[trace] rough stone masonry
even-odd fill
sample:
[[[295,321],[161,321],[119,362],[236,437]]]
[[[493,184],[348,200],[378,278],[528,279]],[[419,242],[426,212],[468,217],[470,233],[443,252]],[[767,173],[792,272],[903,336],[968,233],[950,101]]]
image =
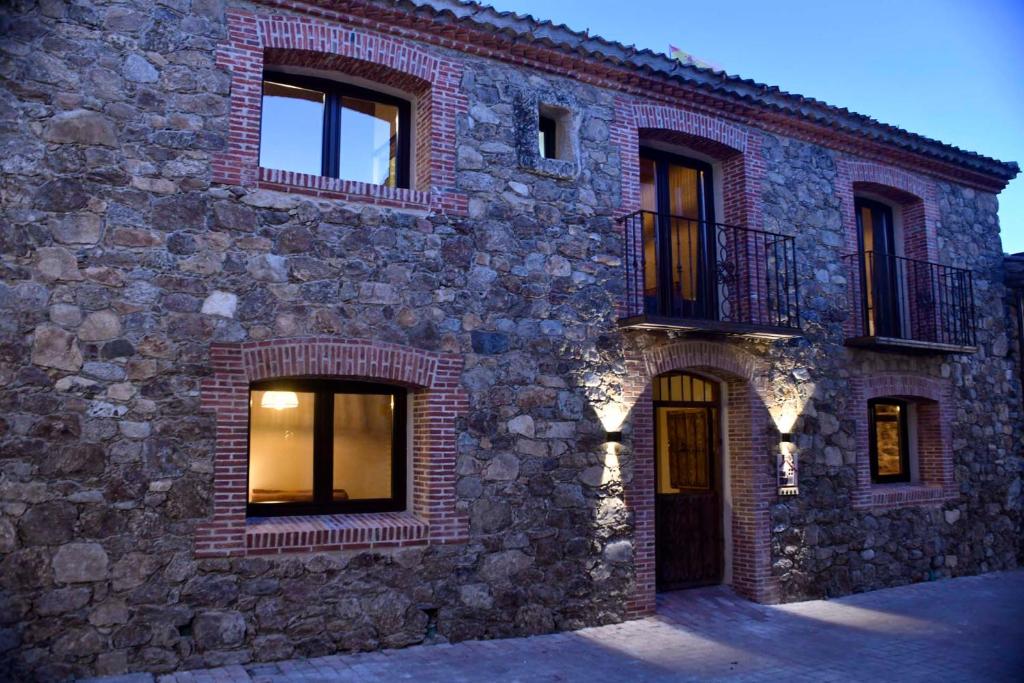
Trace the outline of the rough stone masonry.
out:
[[[47,680],[145,670],[154,672],[402,646],[437,639],[499,638],[617,622],[642,613],[643,521],[631,499],[635,471],[653,455],[631,447],[639,426],[627,416],[616,476],[606,476],[605,428],[595,407],[629,392],[641,360],[667,347],[697,343],[684,333],[624,331],[617,324],[625,289],[621,217],[634,197],[623,115],[647,102],[708,116],[713,125],[675,130],[688,148],[720,123],[744,142],[744,219],[796,239],[803,334],[788,340],[713,339],[722,357],[746,358],[768,408],[797,396],[803,405],[792,430],[801,449],[800,495],[753,504],[765,558],[761,599],[798,600],[1014,567],[1021,562],[1021,390],[1002,275],[996,192],[975,170],[957,180],[949,162],[872,141],[862,151],[736,110],[712,117],[713,98],[694,89],[691,97],[637,90],[615,71],[652,74],[589,56],[593,69],[515,57],[498,28],[458,34],[456,17],[406,2],[264,3],[218,0],[18,0],[0,12],[0,309],[0,677]],[[196,554],[196,534],[214,515],[218,444],[215,413],[201,404],[214,346],[310,337],[364,341],[458,357],[468,409],[454,419],[451,509],[467,521],[459,541],[313,552]],[[418,194],[271,186],[254,168],[225,183],[239,140],[238,67],[227,64],[256,34],[245,17],[279,17],[289,26],[329,24],[344,35],[379,34],[434,60],[414,77],[452,99],[419,99]],[[974,272],[977,350],[950,354],[883,353],[844,345],[849,316],[844,165],[863,162],[895,167],[928,185],[935,260]],[[949,386],[951,491],[940,500],[887,506],[858,505],[858,424],[865,419],[854,383],[897,373]],[[543,160],[529,148],[537,101],[570,112],[574,160]],[[341,42],[264,49],[263,59],[344,49]],[[340,72],[359,60],[349,55],[320,69]]]

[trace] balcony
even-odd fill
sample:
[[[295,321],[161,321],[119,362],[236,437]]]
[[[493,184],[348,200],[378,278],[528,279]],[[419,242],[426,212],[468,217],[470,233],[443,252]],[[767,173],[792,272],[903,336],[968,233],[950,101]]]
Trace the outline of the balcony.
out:
[[[786,338],[801,334],[797,286],[794,238],[778,234],[647,211],[638,211],[623,218],[625,233],[626,300],[624,314],[618,323],[623,328],[666,329],[768,338]]]
[[[850,309],[853,313],[853,333],[846,341],[847,345],[872,348],[947,353],[969,353],[976,350],[975,323],[972,273],[966,270],[880,252],[868,251],[845,256],[850,282]]]

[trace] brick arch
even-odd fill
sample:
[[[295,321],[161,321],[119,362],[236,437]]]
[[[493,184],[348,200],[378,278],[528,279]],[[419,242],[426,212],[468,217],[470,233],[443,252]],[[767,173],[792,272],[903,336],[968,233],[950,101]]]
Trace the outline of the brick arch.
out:
[[[391,87],[410,95],[424,95],[429,93],[430,82],[419,75],[395,68],[385,63],[377,63],[357,57],[330,52],[323,52],[290,48],[267,47],[264,52],[264,63],[267,68],[296,67],[317,70],[324,73],[329,79],[332,74],[343,74],[348,77],[360,78],[378,84]]]
[[[233,556],[350,548],[461,542],[468,536],[468,519],[455,508],[456,420],[468,410],[468,398],[460,384],[463,361],[462,356],[367,340],[326,337],[303,337],[211,346],[210,359],[212,374],[201,386],[201,407],[214,413],[216,425],[212,517],[196,530],[195,554],[199,557]],[[403,513],[391,513],[286,517],[253,521],[246,519],[248,448],[247,444],[249,388],[252,381],[298,376],[312,376],[365,379],[402,385],[412,389],[412,447],[411,508]]]
[[[690,340],[678,340],[666,345],[647,350],[644,356],[648,376],[652,378],[662,373],[689,368],[707,368],[728,381],[739,379],[753,382],[759,373],[758,369],[759,363],[756,357],[739,348],[724,344]]]
[[[950,380],[911,373],[887,372],[854,378],[851,382],[850,395],[854,412],[859,410],[860,418],[856,420],[856,487],[853,497],[853,507],[861,509],[882,509],[941,503],[957,497],[953,472],[951,425],[954,419],[953,387]],[[919,481],[911,484],[888,484],[874,485],[871,481],[870,470],[868,400],[883,397],[893,397],[905,399],[914,403],[917,414],[917,450]]]
[[[217,50],[217,65],[231,72],[230,133],[225,151],[213,157],[213,182],[364,202],[401,209],[436,209],[464,215],[468,209],[468,197],[455,190],[456,122],[458,115],[468,111],[468,98],[460,90],[464,66],[459,62],[405,40],[347,26],[335,22],[288,15],[258,15],[238,8],[227,10],[227,39]],[[408,189],[384,187],[276,169],[264,169],[259,166],[259,140],[262,73],[266,64],[315,68],[347,74],[394,87],[415,96],[413,187]]]
[[[639,148],[642,130],[645,137],[688,147],[704,153],[720,162],[724,215],[718,219],[727,223],[755,228],[762,228],[763,214],[760,193],[765,166],[761,157],[761,138],[743,127],[723,119],[676,107],[621,96],[616,99],[616,110],[611,133],[612,143],[618,146],[622,169],[622,193],[621,206],[624,214],[640,209],[639,172]]]
[[[438,67],[439,59],[416,45],[379,34],[373,34],[343,26],[336,23],[321,23],[288,16],[263,16],[256,17],[255,25],[257,37],[265,49],[285,49],[342,56],[387,67],[397,72],[408,74],[429,83]]]
[[[848,253],[855,253],[858,248],[858,241],[854,201],[857,191],[866,191],[883,197],[900,207],[903,222],[905,254],[910,258],[935,262],[938,256],[936,226],[939,217],[936,185],[931,179],[916,175],[897,167],[866,161],[840,158],[837,162],[837,192],[843,204],[843,213],[845,240]]]
[[[357,339],[319,337],[310,338],[279,339],[272,342],[254,342],[241,345],[241,354],[244,372],[248,381],[282,377],[309,375],[369,379],[398,384],[415,389],[436,389],[439,381],[438,376],[439,363],[444,363],[445,356],[416,348]]]
[[[865,400],[886,396],[895,396],[918,397],[937,402],[948,400],[951,396],[951,386],[948,380],[907,373],[883,373],[865,377],[860,380]]]
[[[899,168],[868,161],[853,161],[845,160],[840,164],[845,167],[845,172],[849,181],[854,184],[861,183],[893,189],[902,193],[907,200],[917,199],[922,200],[927,196],[930,190],[930,183],[919,177]]]
[[[636,353],[627,362],[627,373],[631,380],[624,388],[625,400],[631,404],[630,423],[632,431],[633,477],[624,487],[626,505],[634,512],[635,556],[635,577],[634,594],[627,606],[632,617],[653,613],[655,606],[655,463],[654,420],[651,381],[660,374],[675,371],[695,371],[721,380],[725,385],[723,400],[728,412],[727,433],[732,502],[732,528],[733,588],[741,594],[760,603],[778,600],[778,586],[771,574],[769,501],[773,492],[772,463],[768,462],[768,436],[774,429],[769,412],[756,390],[762,367],[758,359],[744,350],[726,344],[692,340],[678,340],[667,344]]]
[[[682,134],[692,138],[717,143],[718,147],[731,150],[731,154],[724,150],[719,152],[722,158],[735,154],[744,154],[747,148],[748,134],[746,130],[721,119],[669,106],[644,103],[634,105],[634,116],[637,129],[645,129],[669,131]]]

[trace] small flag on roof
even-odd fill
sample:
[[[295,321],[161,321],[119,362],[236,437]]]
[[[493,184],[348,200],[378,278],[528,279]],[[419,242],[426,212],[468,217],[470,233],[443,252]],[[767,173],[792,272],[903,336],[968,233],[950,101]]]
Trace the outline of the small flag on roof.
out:
[[[670,44],[668,52],[669,57],[686,65],[717,72],[724,73],[724,69],[717,64],[703,60],[675,46]]]

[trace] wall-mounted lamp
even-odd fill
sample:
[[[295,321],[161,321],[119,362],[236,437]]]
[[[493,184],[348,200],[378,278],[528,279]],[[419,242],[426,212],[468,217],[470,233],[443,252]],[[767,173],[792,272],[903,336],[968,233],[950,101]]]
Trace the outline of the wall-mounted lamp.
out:
[[[792,496],[799,494],[798,479],[799,455],[798,450],[792,440],[792,433],[780,433],[780,442],[777,454],[777,488],[779,496]]]
[[[299,407],[299,400],[297,394],[291,391],[265,391],[261,400],[260,407],[279,411],[287,409],[293,409]]]
[[[622,443],[622,431],[606,431],[606,436],[605,443]]]

